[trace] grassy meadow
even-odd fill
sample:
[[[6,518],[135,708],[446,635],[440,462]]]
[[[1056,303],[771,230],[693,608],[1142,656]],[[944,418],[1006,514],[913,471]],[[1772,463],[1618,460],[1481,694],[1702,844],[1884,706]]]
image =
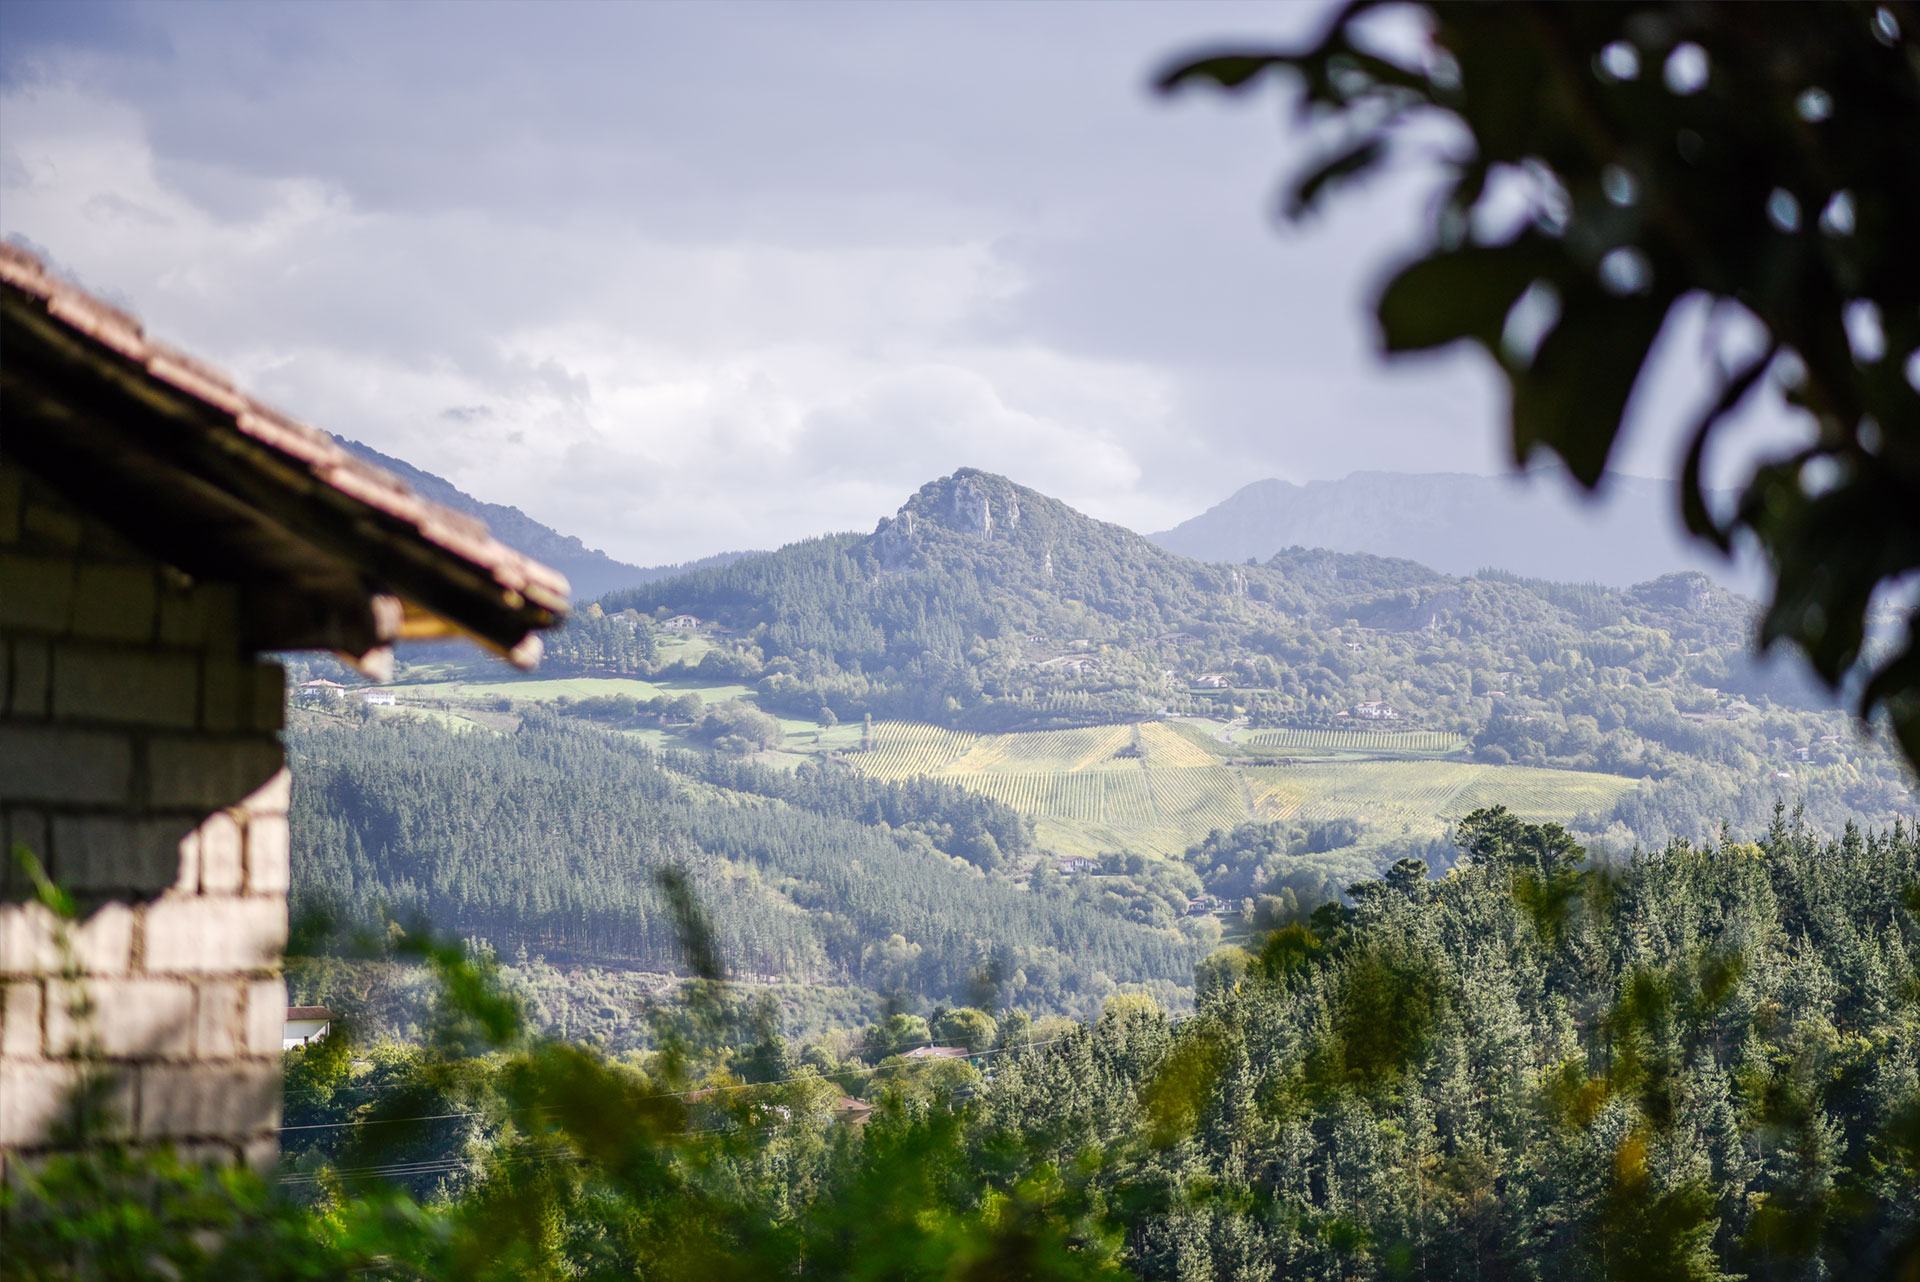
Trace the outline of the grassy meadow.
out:
[[[1483,805],[1504,804],[1530,820],[1569,820],[1581,812],[1605,810],[1635,783],[1620,776],[1439,759],[1438,753],[1463,746],[1456,736],[1431,732],[1339,731],[1264,731],[1251,742],[1219,743],[1194,723],[1156,722],[1066,730],[980,735],[913,723],[877,722],[873,750],[849,758],[857,768],[887,780],[928,774],[983,793],[1038,818],[1043,843],[1070,854],[1132,845],[1175,855],[1213,830],[1252,820],[1356,818],[1385,835],[1438,833],[1448,822]],[[1244,746],[1292,751],[1285,763],[1255,764],[1222,755]],[[1396,740],[1407,740],[1404,759],[1390,758]],[[1300,759],[1308,751],[1325,759]]]
[[[777,718],[786,739],[780,749],[759,755],[768,764],[794,765],[812,755],[835,753],[866,774],[893,781],[925,774],[977,791],[1034,817],[1041,845],[1065,855],[1131,847],[1175,856],[1214,830],[1253,820],[1361,820],[1376,839],[1440,833],[1449,822],[1480,806],[1503,803],[1528,820],[1570,820],[1581,813],[1606,811],[1635,781],[1598,773],[1481,764],[1461,759],[1466,742],[1456,733],[1361,726],[1333,729],[1231,729],[1211,721],[1178,719],[1062,730],[980,734],[913,722],[877,721],[870,750],[861,751],[863,728],[857,721],[824,728],[812,720]],[[747,685],[613,677],[504,677],[492,666],[478,672],[449,668],[417,668],[391,686],[402,706],[387,712],[497,729],[499,703],[574,701],[619,694],[642,700],[693,692],[709,703],[752,697]],[[648,725],[624,732],[656,748],[693,747],[676,727]]]

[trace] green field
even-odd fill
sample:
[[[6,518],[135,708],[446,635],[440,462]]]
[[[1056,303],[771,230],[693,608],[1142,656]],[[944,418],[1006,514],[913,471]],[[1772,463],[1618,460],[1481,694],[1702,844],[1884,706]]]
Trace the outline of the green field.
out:
[[[1501,803],[1528,820],[1568,820],[1585,811],[1603,811],[1636,785],[1632,779],[1596,773],[1444,761],[1359,761],[1248,767],[1243,771],[1257,811],[1261,818],[1319,820],[1353,817],[1377,826],[1411,825],[1417,830],[1455,819],[1477,808]]]
[[[1440,755],[1460,752],[1467,746],[1465,738],[1458,734],[1439,731],[1399,731],[1369,728],[1285,729],[1252,731],[1236,737],[1237,742],[1256,749],[1293,750],[1316,753],[1356,753],[1400,756],[1413,755]]]
[[[1243,730],[1221,743],[1216,724],[1168,721],[1001,734],[981,734],[910,722],[875,722],[873,748],[861,752],[862,726],[855,720],[826,729],[809,719],[782,718],[783,750],[760,755],[769,764],[792,765],[821,752],[843,753],[858,770],[889,781],[927,775],[965,786],[1034,817],[1042,845],[1065,854],[1138,847],[1174,856],[1212,831],[1252,820],[1353,818],[1368,824],[1376,837],[1439,832],[1448,822],[1482,805],[1504,804],[1528,819],[1567,821],[1581,813],[1606,811],[1635,781],[1603,774],[1479,764],[1456,759],[1466,743],[1455,733],[1364,728]],[[641,700],[693,692],[708,702],[751,697],[749,687],[611,677],[515,678],[491,669],[470,679],[458,672],[425,670],[392,686],[403,708],[465,725],[460,713],[502,698],[531,702],[625,694]],[[625,732],[654,748],[694,747],[674,729],[647,727]],[[1282,764],[1227,764],[1226,756],[1249,751],[1315,757]]]
[[[882,779],[905,779],[922,773],[967,787],[1037,817],[1042,843],[1064,853],[1136,845],[1175,855],[1213,830],[1252,820],[1359,818],[1383,836],[1405,832],[1438,833],[1448,822],[1482,805],[1504,804],[1529,819],[1568,821],[1581,812],[1603,811],[1635,784],[1619,776],[1433,759],[1435,754],[1459,750],[1458,737],[1435,732],[1305,731],[1260,733],[1325,737],[1291,746],[1329,751],[1380,750],[1380,739],[1399,740],[1415,759],[1359,759],[1242,767],[1226,765],[1191,729],[1160,722],[1066,730],[983,735],[912,723],[876,722],[874,749],[850,756],[855,767]]]

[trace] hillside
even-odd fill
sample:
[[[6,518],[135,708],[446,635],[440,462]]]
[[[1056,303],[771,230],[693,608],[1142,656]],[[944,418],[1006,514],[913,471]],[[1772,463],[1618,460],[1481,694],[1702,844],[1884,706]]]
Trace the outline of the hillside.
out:
[[[469,495],[442,478],[357,441],[335,437],[345,448],[399,477],[426,498],[483,520],[498,539],[567,575],[577,604],[592,601],[608,592],[665,578],[709,565],[724,564],[745,554],[726,552],[687,563],[644,568],[620,562],[597,550],[586,547],[578,538],[564,534],[529,517],[518,508],[486,502]]]
[[[1527,577],[1622,587],[1678,571],[1700,571],[1733,590],[1753,592],[1756,575],[1712,555],[1680,533],[1670,483],[1619,475],[1609,478],[1602,502],[1582,503],[1552,478],[1362,472],[1337,480],[1295,484],[1271,478],[1249,484],[1204,513],[1150,537],[1163,548],[1203,560],[1238,563],[1296,546],[1415,559],[1449,574],[1468,575],[1487,567]]]

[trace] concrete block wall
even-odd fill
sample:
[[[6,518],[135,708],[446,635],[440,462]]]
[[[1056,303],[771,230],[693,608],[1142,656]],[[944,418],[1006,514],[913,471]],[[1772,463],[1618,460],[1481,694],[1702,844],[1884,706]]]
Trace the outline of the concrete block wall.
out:
[[[0,1159],[43,1151],[55,1140],[67,1098],[83,1071],[104,1074],[115,1130],[136,1142],[174,1142],[197,1153],[270,1161],[279,1119],[280,1033],[286,998],[279,965],[287,929],[289,784],[280,739],[285,694],[281,667],[258,662],[241,647],[240,596],[233,584],[196,583],[132,547],[0,453],[0,836],[7,852],[0,874]],[[80,906],[79,920],[67,927],[39,904],[11,854],[16,844],[29,850]]]

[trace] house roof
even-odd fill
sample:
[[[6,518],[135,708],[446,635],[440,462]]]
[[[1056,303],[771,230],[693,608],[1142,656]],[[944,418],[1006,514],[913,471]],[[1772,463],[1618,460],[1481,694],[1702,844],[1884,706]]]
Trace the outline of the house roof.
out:
[[[945,1046],[923,1046],[907,1052],[904,1057],[909,1059],[952,1058],[965,1059],[970,1053],[965,1047]]]
[[[332,436],[262,405],[206,363],[150,338],[134,317],[50,274],[38,259],[13,246],[0,244],[0,398],[7,424],[5,450],[124,536],[190,575],[242,585],[247,642],[258,649],[326,648],[340,652],[374,676],[390,674],[392,641],[470,635],[525,668],[538,662],[539,632],[565,618],[570,590],[564,576],[493,539],[482,522],[424,499],[394,476],[351,455]]]
[[[302,1021],[307,1020],[330,1021],[331,1015],[330,1009],[323,1006],[296,1006],[286,1008],[285,1020],[290,1021]]]

